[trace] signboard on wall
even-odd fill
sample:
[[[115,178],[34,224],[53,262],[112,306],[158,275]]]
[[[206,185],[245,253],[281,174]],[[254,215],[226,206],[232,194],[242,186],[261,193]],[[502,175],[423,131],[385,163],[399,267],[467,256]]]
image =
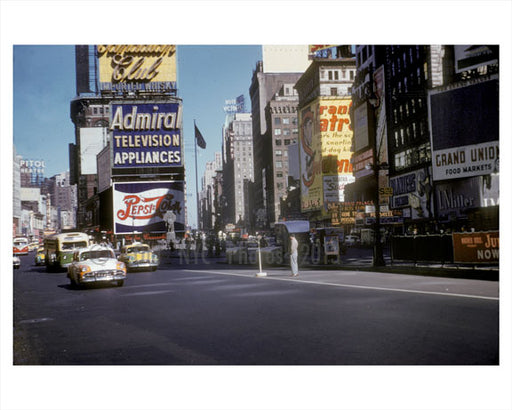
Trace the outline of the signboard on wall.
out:
[[[181,115],[181,105],[177,103],[138,103],[136,104],[112,104],[111,113],[110,131],[112,132],[113,168],[177,167],[182,166]]]
[[[176,90],[176,45],[171,45],[96,45],[99,65],[100,91],[126,92],[133,91],[156,92],[166,92]]]
[[[103,127],[82,127],[79,129],[80,137],[80,158],[81,174],[86,175],[97,174],[97,154],[99,154],[106,145],[107,141],[107,130]]]
[[[436,181],[469,177],[481,175],[487,175],[498,172],[499,162],[499,85],[497,79],[493,79],[453,88],[433,91],[429,93],[433,178]]]
[[[184,231],[185,227],[184,188],[184,181],[167,182],[137,182],[113,183],[113,210],[114,234],[130,234],[136,232],[147,232],[162,233],[168,231],[164,218],[166,211],[172,211],[176,218],[174,228],[175,232]]]
[[[480,67],[484,65],[497,64],[499,55],[499,46],[479,45],[454,45],[455,71],[459,73]]]
[[[390,205],[392,209],[407,208],[408,210],[404,215],[413,219],[430,218],[433,216],[434,204],[433,189],[430,174],[430,168],[424,168],[419,170],[411,172],[390,178],[389,184],[392,191],[393,195],[390,199]]]
[[[319,210],[323,208],[326,203],[332,200],[337,202],[344,197],[344,186],[355,181],[351,162],[352,152],[352,137],[353,133],[350,120],[350,111],[352,103],[351,98],[322,98],[310,104],[301,110],[300,144],[301,208],[303,212]]]
[[[454,263],[499,263],[499,231],[492,231],[490,232],[452,233],[453,240],[454,258]]]

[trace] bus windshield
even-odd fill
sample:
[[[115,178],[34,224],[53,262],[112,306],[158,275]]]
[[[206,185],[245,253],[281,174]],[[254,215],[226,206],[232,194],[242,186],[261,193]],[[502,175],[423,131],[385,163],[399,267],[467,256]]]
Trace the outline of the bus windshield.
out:
[[[86,247],[87,245],[88,244],[84,241],[81,241],[77,242],[63,242],[61,246],[61,250],[73,250],[71,249]]]

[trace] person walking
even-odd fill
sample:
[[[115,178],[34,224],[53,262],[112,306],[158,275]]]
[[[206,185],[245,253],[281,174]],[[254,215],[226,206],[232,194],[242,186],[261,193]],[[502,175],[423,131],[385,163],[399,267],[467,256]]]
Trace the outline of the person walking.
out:
[[[298,276],[298,242],[294,234],[290,234],[290,260],[292,275],[294,277]]]

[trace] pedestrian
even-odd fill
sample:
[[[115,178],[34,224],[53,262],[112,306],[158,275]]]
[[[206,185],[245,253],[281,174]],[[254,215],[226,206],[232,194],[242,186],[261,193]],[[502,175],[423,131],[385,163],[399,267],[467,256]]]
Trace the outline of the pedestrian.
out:
[[[298,276],[298,242],[294,234],[290,234],[290,260],[292,275],[294,277]]]

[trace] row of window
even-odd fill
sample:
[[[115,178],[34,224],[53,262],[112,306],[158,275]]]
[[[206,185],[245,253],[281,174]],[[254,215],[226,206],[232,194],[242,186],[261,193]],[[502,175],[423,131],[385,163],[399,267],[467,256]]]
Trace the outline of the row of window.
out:
[[[405,127],[402,127],[397,130],[395,130],[393,143],[395,148],[402,146],[407,145],[414,140],[418,138],[423,138],[427,136],[427,126],[425,121],[421,121],[417,122],[413,122]]]
[[[293,134],[294,135],[298,135],[298,128],[291,129],[289,128],[282,128],[284,129],[279,128],[275,128],[274,131],[274,135],[277,136],[283,135],[286,136]]]
[[[407,118],[414,115],[420,110],[424,108],[424,103],[422,98],[413,98],[407,101],[406,101],[398,107],[393,109],[393,121],[395,125]]]
[[[275,141],[275,145],[278,146],[282,146],[284,140],[284,145],[287,146],[291,144],[293,144],[297,142],[297,139],[282,139],[276,138]]]
[[[347,80],[354,80],[356,70],[354,69],[347,70],[343,69],[333,69],[331,70],[322,70],[321,73],[321,78],[322,80],[326,80],[326,79],[330,81],[334,80],[334,81],[342,79]]]
[[[411,148],[395,154],[394,159],[394,164],[397,171],[414,166],[422,164],[431,162],[431,156],[430,143],[426,143],[417,147]]]
[[[287,125],[291,123],[292,125],[296,125],[298,124],[298,120],[297,117],[274,117],[274,125],[280,125],[282,124]]]

